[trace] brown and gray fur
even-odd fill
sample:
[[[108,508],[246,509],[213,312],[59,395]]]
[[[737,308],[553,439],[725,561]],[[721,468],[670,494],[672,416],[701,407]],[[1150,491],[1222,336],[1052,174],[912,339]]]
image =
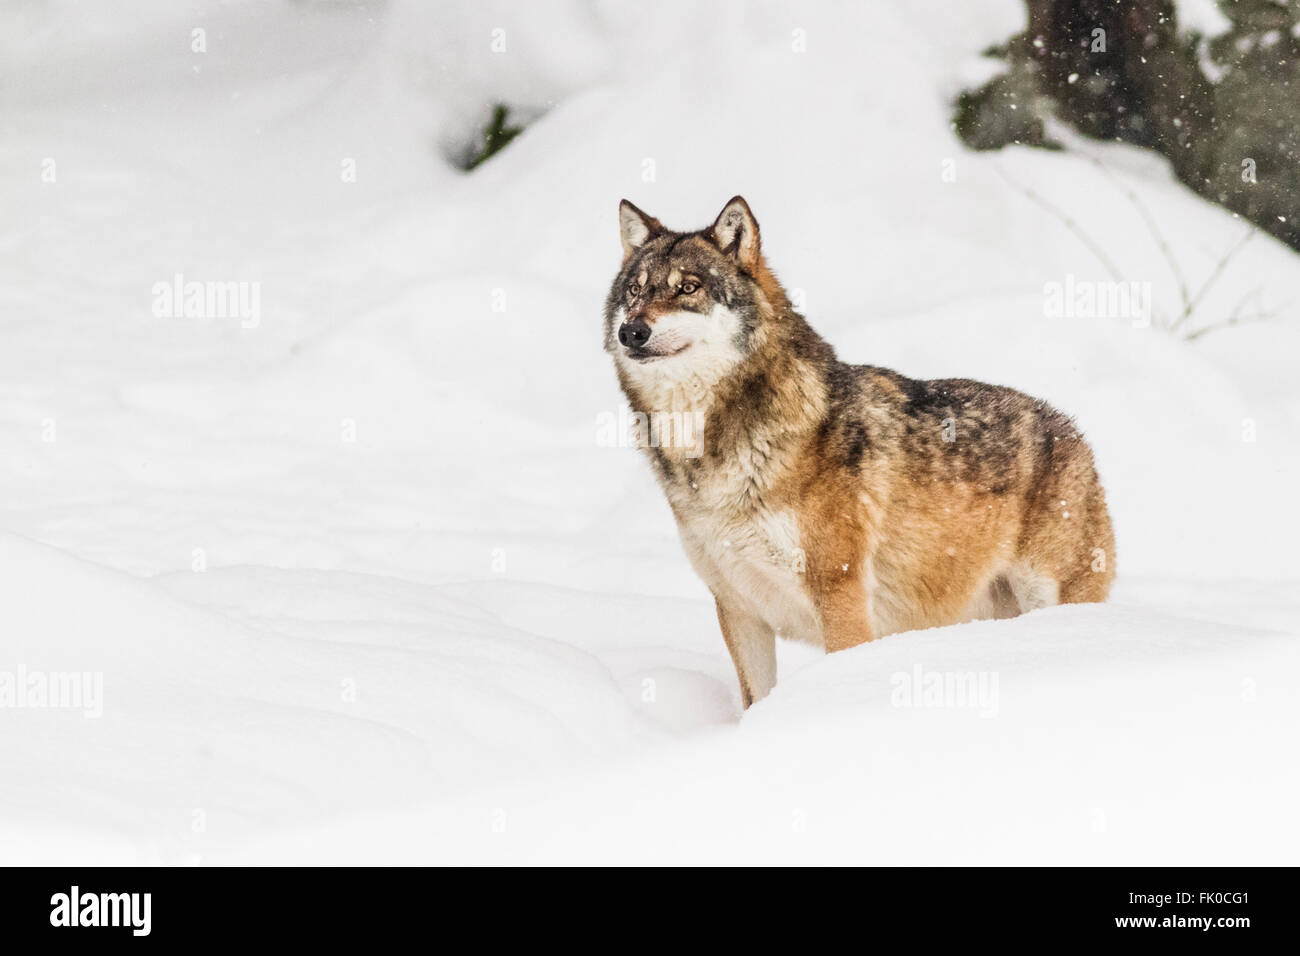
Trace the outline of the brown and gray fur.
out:
[[[624,257],[605,308],[605,342],[632,410],[650,416],[690,415],[703,426],[700,445],[659,441],[646,448],[675,517],[686,552],[715,597],[721,631],[736,668],[745,707],[768,694],[776,680],[775,635],[802,640],[835,652],[895,632],[1017,614],[1057,603],[1103,602],[1115,573],[1114,541],[1104,495],[1088,445],[1069,417],[1019,391],[965,379],[913,380],[885,368],[844,364],[795,309],[762,257],[758,225],[743,197],[735,197],[709,229],[675,233],[625,200],[619,208]]]

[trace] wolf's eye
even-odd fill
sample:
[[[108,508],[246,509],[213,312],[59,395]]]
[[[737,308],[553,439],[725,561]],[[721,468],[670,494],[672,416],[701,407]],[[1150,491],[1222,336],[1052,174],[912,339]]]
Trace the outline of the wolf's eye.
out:
[[[630,296],[634,297],[640,294],[642,286],[635,281],[628,286],[627,291]]]
[[[680,285],[679,290],[680,293],[689,295],[695,292],[699,288],[699,284],[697,282],[688,280]]]

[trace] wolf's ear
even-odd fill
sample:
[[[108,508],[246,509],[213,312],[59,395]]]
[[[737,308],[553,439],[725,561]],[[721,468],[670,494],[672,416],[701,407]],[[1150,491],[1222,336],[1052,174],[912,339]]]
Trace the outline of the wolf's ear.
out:
[[[745,199],[739,195],[732,198],[723,209],[711,228],[713,241],[723,253],[733,256],[744,269],[751,270],[758,264],[760,257],[760,238],[759,227]]]
[[[620,232],[625,261],[633,251],[655,236],[665,232],[664,228],[658,220],[646,214],[625,198],[620,202],[619,211]]]

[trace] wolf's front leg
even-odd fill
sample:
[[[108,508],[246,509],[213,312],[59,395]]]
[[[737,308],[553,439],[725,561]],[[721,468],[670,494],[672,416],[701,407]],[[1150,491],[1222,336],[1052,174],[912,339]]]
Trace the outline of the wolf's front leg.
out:
[[[768,695],[776,681],[775,631],[759,618],[732,605],[726,605],[715,596],[717,614],[723,635],[738,676],[744,708]]]
[[[859,580],[849,577],[824,586],[817,592],[816,603],[820,619],[825,650],[830,653],[849,648],[869,641],[874,638],[868,611],[869,598],[864,584]]]

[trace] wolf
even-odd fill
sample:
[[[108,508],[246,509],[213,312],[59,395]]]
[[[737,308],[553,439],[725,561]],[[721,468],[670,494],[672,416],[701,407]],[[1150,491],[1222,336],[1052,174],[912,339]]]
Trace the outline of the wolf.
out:
[[[966,379],[915,380],[883,367],[845,364],[798,312],[763,257],[759,224],[742,196],[730,199],[710,227],[692,232],[674,232],[624,199],[618,208],[623,259],[605,304],[604,341],[628,404],[646,420],[699,422],[699,433],[690,444],[667,434],[642,443],[675,518],[688,559],[714,596],[720,629],[736,670],[745,709],[768,694],[777,681],[775,636],[804,641],[834,653],[892,633],[1017,614],[1059,603],[1104,602],[1115,573],[1114,539],[1102,486],[1088,445],[1070,417],[1017,390]]]

